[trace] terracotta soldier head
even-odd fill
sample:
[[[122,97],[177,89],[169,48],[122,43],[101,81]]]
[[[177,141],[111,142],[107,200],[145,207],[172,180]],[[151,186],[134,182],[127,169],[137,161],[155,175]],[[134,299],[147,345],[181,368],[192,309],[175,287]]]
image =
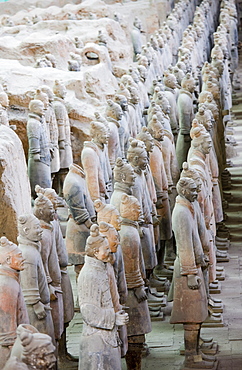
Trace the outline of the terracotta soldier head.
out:
[[[33,211],[34,215],[39,219],[47,223],[49,223],[54,220],[55,215],[55,211],[52,203],[47,197],[40,193],[39,193],[37,197],[34,202],[34,206]]]
[[[150,43],[154,50],[158,50],[159,47],[158,42],[156,36],[151,35],[150,38]]]
[[[115,102],[119,104],[123,111],[123,112],[128,111],[128,101],[125,95],[117,94],[115,96]]]
[[[113,226],[115,227],[115,229],[119,231],[121,226],[121,221],[119,213],[117,209],[113,205],[104,203],[99,199],[98,199],[94,201],[94,206],[97,213],[97,220],[98,224],[102,221],[109,223]]]
[[[179,195],[184,198],[188,200],[190,202],[194,202],[197,198],[197,186],[194,180],[190,178],[186,177],[182,177],[184,178],[180,178],[178,182],[176,187],[178,194]]]
[[[44,92],[46,94],[47,94],[49,101],[50,102],[52,102],[54,99],[54,94],[52,90],[49,86],[45,85],[41,85],[43,86],[40,86],[40,90]]]
[[[203,104],[199,104],[198,108],[198,112],[196,115],[196,117],[201,124],[203,124],[203,125],[207,131],[211,131],[213,123],[212,120],[212,112],[206,109],[205,105]],[[201,117],[201,121],[200,120]]]
[[[212,145],[212,140],[210,135],[206,130],[203,125],[199,124],[197,120],[195,118],[192,123],[192,128],[190,132],[190,135],[192,139],[191,146],[199,150],[205,155],[209,153],[211,149]]]
[[[128,86],[128,89],[130,93],[130,102],[135,105],[139,103],[140,99],[138,91],[136,87],[132,86]]]
[[[198,101],[200,103],[204,103],[209,95],[211,96],[211,101],[213,100],[213,96],[211,92],[207,91],[203,91],[199,94]]]
[[[90,135],[92,139],[93,142],[102,147],[108,142],[108,136],[109,136],[107,128],[104,123],[103,123],[99,121],[92,121],[90,124]]]
[[[42,239],[42,235],[43,231],[40,225],[40,222],[38,218],[31,214],[25,214],[27,215],[23,215],[19,216],[18,221],[18,229],[19,235],[31,241],[36,242],[40,241]]]
[[[35,191],[37,195],[40,194],[42,194],[49,199],[52,203],[55,211],[59,204],[63,204],[63,201],[60,200],[63,199],[59,197],[54,189],[50,188],[42,188],[38,185],[35,186]]]
[[[64,99],[67,93],[67,91],[65,85],[63,84],[64,83],[58,80],[55,80],[55,83],[53,87],[53,91],[56,96],[62,99]]]
[[[45,110],[44,104],[41,100],[35,99],[33,100],[31,100],[29,104],[29,110],[30,112],[40,116],[41,118],[44,114],[44,108]]]
[[[194,180],[197,186],[197,192],[199,193],[201,190],[202,182],[201,177],[201,173],[199,173],[193,168],[189,168],[188,163],[184,161],[182,167],[183,169],[180,176],[181,178],[185,177],[190,178]]]
[[[138,65],[138,69],[140,77],[140,80],[144,83],[146,81],[147,75],[148,71],[147,73],[147,68],[143,65]]]
[[[134,27],[135,27],[140,30],[142,29],[142,23],[140,19],[136,16],[134,19],[133,23]]]
[[[130,145],[127,152],[127,158],[129,163],[135,168],[139,170],[145,170],[148,163],[148,158],[144,143],[141,141],[136,139],[130,138]]]
[[[140,133],[136,136],[136,139],[143,141],[145,145],[147,153],[152,152],[154,147],[154,140],[147,127],[143,126]]]
[[[153,138],[157,140],[158,141],[163,141],[164,137],[164,130],[162,124],[158,119],[156,115],[153,115],[151,120],[149,121],[148,125],[148,129]]]
[[[133,167],[127,162],[121,158],[119,156],[116,160],[116,161],[113,173],[114,173],[114,181],[117,182],[123,183],[131,187],[134,185],[135,181],[135,175]]]
[[[142,65],[143,66],[147,69],[149,65],[149,63],[148,58],[144,55],[139,54],[138,56],[137,54],[137,57],[138,65]]]
[[[192,122],[192,126],[190,131],[190,135],[192,139],[200,137],[202,134],[206,134],[206,131],[203,125],[199,123],[199,122],[195,117]]]
[[[19,325],[17,332],[17,336],[20,342],[21,346],[21,358],[22,362],[30,366],[30,368],[37,369],[37,370],[44,369],[53,369],[56,363],[55,351],[55,347],[53,344],[50,335],[39,333],[34,327],[31,333],[30,325]]]
[[[124,73],[126,74],[123,74],[120,80],[120,82],[124,84],[124,87],[125,85],[128,89],[128,86],[135,86],[133,87],[137,86],[134,81],[132,76],[130,74]]]
[[[90,229],[90,235],[87,239],[85,250],[87,256],[95,258],[104,262],[108,262],[110,259],[110,249],[108,240],[105,235],[100,234],[98,225],[94,224],[93,224]]]
[[[191,93],[193,93],[195,89],[195,81],[191,74],[189,73],[187,73],[185,77],[182,80],[181,84],[182,88],[190,92]]]
[[[48,95],[41,90],[42,89],[37,89],[35,93],[35,94],[34,98],[38,100],[41,100],[43,103],[46,110],[49,104],[49,100]]]
[[[21,250],[19,249],[17,245],[11,242],[4,236],[0,238],[0,264],[6,268],[9,268],[14,270],[21,271],[24,269],[24,258],[23,258]]]
[[[99,225],[99,230],[101,234],[107,237],[109,244],[110,249],[112,253],[116,253],[117,251],[117,249],[120,243],[120,239],[118,231],[110,224],[105,222],[101,221]]]
[[[177,86],[177,81],[175,75],[172,74],[167,72],[166,70],[164,73],[164,77],[163,81],[165,85],[166,86],[172,89],[175,89]]]
[[[163,112],[165,115],[169,115],[170,113],[171,107],[169,102],[164,92],[160,91],[159,93],[158,91],[156,102],[161,108]]]
[[[107,118],[111,118],[115,120],[120,121],[122,118],[123,113],[121,108],[119,104],[117,103],[116,103],[110,99],[107,100],[107,105],[105,113],[106,113]]]
[[[140,79],[140,77],[138,69],[132,65],[130,65],[128,71],[128,72],[133,79],[133,80],[136,84],[139,83]]]
[[[119,89],[117,93],[121,95],[124,95],[129,102],[130,99],[130,93],[126,86],[123,84],[125,83],[119,82]]]
[[[95,112],[94,113],[95,119],[100,122],[104,123],[106,127],[107,126],[108,128],[108,122],[104,116],[100,114],[101,113],[97,111]]]
[[[121,217],[124,218],[134,221],[138,221],[140,219],[141,213],[141,207],[139,202],[137,198],[133,196],[130,196],[126,194],[123,194],[121,199],[120,210]]]

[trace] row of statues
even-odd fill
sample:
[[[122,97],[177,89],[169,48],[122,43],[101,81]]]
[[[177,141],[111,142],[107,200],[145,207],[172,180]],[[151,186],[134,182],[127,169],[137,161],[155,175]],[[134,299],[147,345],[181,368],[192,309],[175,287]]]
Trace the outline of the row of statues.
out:
[[[223,196],[220,178],[226,164],[225,127],[230,118],[231,98],[231,83],[237,62],[232,50],[237,47],[236,26],[236,10],[234,0],[215,1],[203,0],[199,6],[192,0],[181,0],[175,6],[167,20],[146,45],[142,44],[142,24],[136,16],[132,36],[134,51],[134,62],[127,69],[113,70],[119,88],[112,99],[108,99],[103,111],[96,111],[90,126],[90,139],[84,142],[79,163],[73,163],[71,126],[65,101],[67,91],[63,82],[56,80],[52,89],[46,85],[40,86],[29,104],[27,127],[28,145],[28,172],[33,203],[33,213],[18,216],[18,246],[2,236],[0,242],[0,289],[8,298],[0,303],[4,315],[0,320],[1,328],[0,365],[5,370],[16,368],[16,363],[24,363],[23,368],[57,368],[57,360],[73,359],[66,348],[66,331],[74,315],[74,301],[67,265],[73,265],[76,276],[79,306],[83,321],[80,349],[79,369],[121,369],[121,357],[125,357],[128,369],[141,369],[142,355],[148,351],[144,336],[151,331],[151,317],[159,315],[169,289],[168,300],[173,302],[170,323],[183,323],[185,351],[184,369],[216,369],[216,357],[206,355],[199,344],[201,326],[204,321],[214,322],[213,307],[222,305],[212,298],[209,291],[210,284],[216,285],[216,260],[226,261],[229,255],[217,247],[230,243],[227,239],[218,239],[218,230],[223,227]],[[8,106],[7,95],[3,90],[0,94],[2,124],[9,125],[6,110]],[[60,227],[57,209],[68,206],[68,218],[65,231]],[[34,360],[40,364],[30,363],[31,351],[35,351],[37,342],[43,350]],[[219,26],[215,21],[215,14],[219,14]],[[16,349],[17,345],[24,348],[23,352]],[[159,306],[158,314],[154,307]]]

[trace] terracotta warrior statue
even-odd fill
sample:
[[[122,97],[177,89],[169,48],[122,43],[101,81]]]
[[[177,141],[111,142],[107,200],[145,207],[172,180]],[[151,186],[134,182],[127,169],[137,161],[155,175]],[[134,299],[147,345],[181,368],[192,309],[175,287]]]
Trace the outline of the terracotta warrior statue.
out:
[[[56,365],[55,346],[53,345],[51,337],[49,335],[41,333],[32,325],[20,324],[17,329],[17,338],[15,343],[11,352],[11,356],[4,368],[4,370],[34,370],[32,369],[42,370],[53,369]]]
[[[56,80],[53,89],[55,96],[53,103],[53,107],[54,109],[58,127],[58,139],[60,162],[60,170],[58,176],[59,176],[58,183],[58,193],[62,194],[63,181],[68,171],[69,166],[73,161],[72,149],[71,144],[71,134],[70,123],[67,111],[65,104],[65,98],[67,91],[65,86],[61,81]]]
[[[105,200],[109,198],[109,194],[111,182],[111,168],[109,160],[105,148],[108,141],[108,131],[104,123],[97,121],[92,121],[90,127],[90,136],[93,140],[84,142],[84,146],[82,151],[81,158],[82,163],[86,178],[87,187],[91,197],[92,201],[97,199],[101,199]]]
[[[164,131],[161,122],[155,119],[149,122],[148,127],[149,130],[154,139],[154,148],[150,155],[150,166],[154,181],[156,192],[157,200],[156,205],[157,213],[160,217],[160,248],[157,253],[158,259],[158,267],[155,269],[163,270],[164,266],[164,261],[165,251],[169,254],[166,250],[166,246],[168,249],[168,245],[167,241],[171,240],[172,236],[171,219],[171,213],[168,194],[168,182],[163,155],[163,151],[162,142],[164,138]]]
[[[121,153],[121,157],[124,158],[126,157],[128,147],[129,143],[130,132],[129,128],[128,105],[128,101],[126,97],[124,95],[116,94],[115,97],[115,102],[119,104],[122,110],[122,117],[120,122],[119,133],[119,137]]]
[[[30,180],[31,190],[31,194],[34,199],[36,195],[35,192],[35,187],[37,184],[44,188],[51,187],[51,176],[50,163],[51,159],[50,152],[49,141],[46,133],[45,122],[43,118],[44,114],[44,105],[42,101],[38,100],[32,100],[29,105],[29,112],[27,126],[27,133],[29,146],[28,159],[28,175]]]
[[[142,43],[143,45],[142,38],[142,34],[141,36],[142,29],[142,25],[141,20],[137,17],[135,17],[133,24],[133,29],[131,33],[132,40],[134,53],[134,61],[136,60],[136,56],[142,52]]]
[[[120,208],[121,198],[123,194],[131,195],[132,193],[132,188],[135,182],[135,175],[133,167],[127,162],[121,158],[117,158],[116,163],[116,164],[113,171],[114,179],[114,190],[110,200],[110,202],[120,213]]]
[[[64,329],[64,316],[63,297],[63,293],[61,289],[61,272],[59,263],[58,258],[54,228],[52,222],[54,220],[55,214],[54,208],[52,202],[46,197],[43,194],[39,193],[37,198],[35,199],[33,212],[36,217],[40,220],[40,224],[43,230],[41,242],[41,249],[40,251],[47,279],[50,295],[50,305],[52,309],[51,313],[54,325],[55,334],[55,338],[57,341],[60,339]]]
[[[186,177],[191,178],[196,183],[197,187],[197,192],[198,194],[197,199],[195,199],[193,203],[195,215],[197,220],[198,227],[198,231],[203,250],[204,254],[204,261],[208,262],[202,266],[202,271],[203,273],[208,302],[211,302],[211,297],[209,294],[209,271],[208,267],[209,267],[208,263],[210,260],[210,248],[213,247],[213,239],[212,234],[206,225],[204,215],[201,208],[200,204],[202,196],[201,195],[201,191],[203,183],[201,179],[201,176],[198,171],[191,167],[189,168],[187,162],[183,162],[183,169],[181,173],[181,178]]]
[[[156,205],[157,199],[155,186],[154,181],[150,167],[149,162],[146,167],[145,174],[145,176],[149,193],[152,203],[152,219],[153,223],[154,233],[156,248],[158,247],[159,243],[159,221],[157,217]],[[138,134],[136,138],[144,142],[148,156],[148,159],[150,154],[153,151],[154,147],[154,140],[147,127],[142,127],[142,131]]]
[[[177,88],[178,84],[175,75],[167,72],[165,72],[164,75],[164,79],[165,91],[165,95],[168,100],[170,104],[170,111],[169,115],[170,119],[170,123],[173,135],[177,135],[179,126],[178,121],[177,97]]]
[[[113,168],[115,164],[115,159],[116,161],[117,157],[121,156],[121,148],[120,141],[121,131],[122,127],[120,126],[121,124],[122,116],[123,114],[122,109],[119,104],[109,99],[107,103],[106,111],[105,112],[109,128],[108,149],[108,154],[110,162],[111,168]],[[124,134],[124,132],[121,133]]]
[[[21,285],[28,312],[30,324],[42,333],[50,335],[54,343],[55,342],[54,329],[50,306],[50,295],[47,280],[40,252],[40,241],[42,237],[43,230],[41,229],[40,222],[34,215],[23,215],[18,218],[18,228],[19,234],[18,238],[19,248],[21,249],[25,262],[25,267],[21,274]]]
[[[74,302],[72,288],[70,278],[67,270],[68,260],[68,255],[62,233],[57,213],[57,208],[61,201],[60,197],[58,197],[54,189],[50,188],[44,189],[36,185],[36,191],[37,195],[40,193],[47,197],[52,203],[55,211],[55,217],[52,223],[54,230],[55,241],[58,258],[61,274],[61,289],[63,293],[64,322],[64,329],[63,333],[59,342],[58,349],[59,356],[72,360],[72,356],[67,352],[66,341],[66,329],[68,326],[74,315]]]
[[[119,295],[120,303],[123,304],[126,302],[127,296],[127,288],[125,276],[124,271],[124,266],[122,248],[121,250],[119,233],[114,226],[104,221],[100,221],[99,228],[101,234],[106,236],[108,240],[111,253],[110,257],[110,261],[112,264],[114,269],[117,286]]]
[[[128,297],[126,303],[129,314],[129,322],[127,329],[129,347],[126,356],[127,369],[141,369],[141,363],[142,351],[145,340],[145,335],[151,331],[151,325],[149,311],[147,301],[147,295],[145,289],[143,276],[144,278],[142,263],[142,255],[138,223],[142,211],[138,200],[133,196],[123,194],[121,198],[120,210],[122,219],[120,234],[120,242],[124,258],[125,273],[128,290]]]
[[[170,322],[171,324],[178,323],[182,323],[184,328],[185,359],[184,364],[185,368],[205,369],[214,367],[214,362],[205,360],[202,353],[199,352],[198,345],[201,325],[208,315],[207,304],[208,304],[204,280],[201,268],[205,263],[203,249],[198,230],[197,220],[194,214],[194,208],[193,203],[197,196],[197,184],[190,178],[185,177],[180,179],[177,185],[177,189],[178,195],[172,217],[172,223],[176,241],[177,249],[177,256],[174,267],[173,281],[174,285],[173,300],[173,307]]]
[[[13,243],[4,236],[0,238],[0,314],[0,367],[3,368],[10,355],[11,349],[17,336],[16,332],[18,325],[29,322],[28,314],[20,285],[20,273],[24,268],[24,258],[20,249]]]
[[[211,230],[214,236],[216,235],[216,231],[215,216],[213,204],[213,192],[212,194],[213,185],[211,176],[207,162],[207,158],[211,150],[212,145],[212,141],[210,136],[203,126],[199,124],[195,119],[192,124],[191,135],[192,138],[191,147],[188,153],[188,161],[189,167],[194,169],[198,171],[202,180],[202,184],[201,191],[199,195],[199,201],[204,217],[207,229]],[[213,242],[210,246],[209,257],[210,262],[209,267],[209,274],[210,282],[213,282],[216,278],[216,248]]]
[[[195,81],[189,72],[183,79],[181,85],[182,88],[179,95],[178,100],[179,127],[179,132],[177,140],[176,149],[177,157],[180,169],[182,168],[182,164],[187,158],[187,154],[190,147],[191,140],[190,135],[191,124],[194,117],[193,104],[193,93],[195,89]]]
[[[127,285],[125,275],[123,255],[120,243],[120,237],[118,231],[110,224],[106,222],[101,221],[99,225],[99,229],[101,234],[107,237],[111,253],[110,254],[110,260],[107,264],[107,270],[110,283],[110,290],[114,308],[115,312],[120,311],[122,307],[126,302],[128,294]],[[127,352],[128,346],[127,334],[127,330],[126,326],[121,326],[123,327],[118,328],[118,332],[121,342],[121,357],[125,356]]]
[[[53,107],[54,98],[54,94],[52,90],[49,86],[43,84],[40,88],[43,92],[47,94],[48,98],[48,103],[47,107],[45,111],[45,118],[47,127],[49,127],[50,142],[51,152],[51,168],[52,180],[54,176],[60,169],[60,162],[59,143],[58,145],[59,139],[59,133],[58,126],[56,118],[55,111]]]
[[[85,172],[81,167],[76,164],[72,164],[69,168],[69,171],[64,181],[63,190],[63,194],[66,202],[69,208],[69,217],[66,230],[66,245],[68,253],[68,257],[69,263],[73,264],[76,273],[78,277],[80,271],[84,264],[84,256],[86,240],[90,234],[90,227],[96,219],[95,210],[87,188]]]
[[[144,259],[145,267],[147,273],[151,271],[157,265],[157,260],[155,250],[155,242],[154,235],[152,218],[153,206],[151,198],[149,192],[145,176],[145,172],[148,162],[148,157],[146,149],[144,144],[141,140],[131,139],[129,148],[127,153],[127,157],[128,161],[133,168],[136,176],[135,179],[135,183],[133,187],[133,195],[139,200],[142,210],[142,214],[141,218],[139,222],[141,228],[140,231],[142,236],[141,239],[142,251]]]
[[[81,338],[80,349],[79,370],[85,370],[89,368],[97,368],[104,370],[109,368],[114,369],[121,370],[121,362],[119,346],[117,339],[117,327],[128,323],[128,314],[122,310],[115,312],[113,305],[106,265],[110,257],[110,250],[108,241],[106,237],[100,234],[98,226],[94,224],[91,226],[90,235],[87,240],[85,251],[86,251],[85,264],[78,277],[78,292],[80,309],[83,320],[83,329]]]

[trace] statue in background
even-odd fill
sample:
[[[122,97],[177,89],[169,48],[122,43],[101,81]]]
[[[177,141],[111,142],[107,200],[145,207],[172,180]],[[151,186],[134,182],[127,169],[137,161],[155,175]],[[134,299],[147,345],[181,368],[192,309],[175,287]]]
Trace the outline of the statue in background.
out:
[[[91,122],[90,133],[91,141],[85,141],[81,156],[81,159],[86,178],[87,187],[92,201],[98,199],[102,199],[104,200],[109,199],[109,192],[111,184],[111,169],[109,159],[107,158],[106,145],[108,141],[108,132],[107,128],[103,122],[96,121]]]
[[[46,123],[49,128],[50,141],[51,151],[51,168],[52,180],[55,175],[60,169],[60,157],[58,141],[59,141],[59,133],[58,126],[55,114],[54,107],[53,109],[54,95],[52,89],[48,86],[43,84],[40,88],[43,92],[47,94],[48,98],[48,103],[47,107],[45,111],[45,117]]]
[[[124,131],[121,132],[122,127],[121,126],[120,127],[123,114],[121,106],[113,101],[109,99],[107,102],[108,104],[105,111],[109,129],[108,148],[108,154],[111,167],[112,168],[114,167],[117,157],[121,156],[121,154],[120,135],[122,140],[122,136],[124,136]]]
[[[43,118],[44,114],[44,105],[42,101],[38,100],[32,100],[29,105],[29,112],[27,126],[27,133],[29,146],[28,159],[28,175],[30,180],[31,192],[32,197],[35,198],[36,197],[35,190],[35,186],[39,185],[44,188],[51,187],[51,177],[50,162],[51,160],[49,143]]]
[[[195,89],[195,81],[191,74],[187,72],[187,74],[183,79],[181,85],[182,88],[179,95],[178,100],[179,129],[178,139],[177,137],[176,151],[179,168],[183,168],[182,167],[183,162],[187,160],[187,154],[191,143],[190,132],[192,121],[194,117],[193,104],[193,93]]]
[[[131,33],[132,43],[133,43],[134,57],[134,61],[138,60],[137,59],[137,55],[141,54],[142,52],[142,47],[143,43],[142,41],[142,37],[141,33],[143,32],[142,29],[142,25],[141,20],[137,17],[135,17],[133,24],[133,29]]]
[[[61,81],[56,80],[53,89],[55,96],[53,103],[53,107],[54,109],[58,127],[58,142],[59,146],[60,166],[60,170],[58,173],[58,185],[55,187],[58,187],[58,194],[62,195],[62,190],[64,179],[68,171],[69,166],[73,161],[72,149],[71,144],[71,132],[70,123],[67,111],[65,104],[65,98],[67,91],[65,86]]]
[[[120,206],[122,194],[132,195],[132,187],[134,186],[135,180],[135,175],[133,167],[131,165],[121,158],[117,158],[113,173],[114,175],[114,190],[111,197],[110,203],[120,212]]]

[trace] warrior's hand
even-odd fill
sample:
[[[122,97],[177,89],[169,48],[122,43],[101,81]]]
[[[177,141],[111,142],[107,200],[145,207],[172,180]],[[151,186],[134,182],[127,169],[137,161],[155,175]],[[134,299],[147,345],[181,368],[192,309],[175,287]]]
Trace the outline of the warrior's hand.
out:
[[[90,218],[85,221],[85,225],[89,230],[90,228],[93,224],[93,223]]]
[[[34,161],[39,162],[40,160],[40,154],[38,153],[34,154],[33,157]]]
[[[55,288],[50,284],[49,285],[50,299],[52,301],[57,300],[57,297],[55,292]]]
[[[129,318],[128,313],[127,313],[123,310],[121,310],[115,313],[115,324],[118,326],[122,326],[128,324],[129,320]]]
[[[59,143],[59,148],[60,150],[64,150],[65,148],[65,140],[60,140]]]
[[[195,290],[199,289],[199,288],[201,284],[201,280],[199,276],[195,275],[187,275],[187,284],[189,289],[191,289]]]
[[[40,302],[38,302],[34,305],[33,306],[34,311],[36,315],[39,320],[44,319],[46,317],[46,313],[44,304],[43,303],[39,301]]]
[[[147,300],[147,296],[144,286],[140,286],[140,287],[134,289],[134,294],[136,297],[139,303],[143,301]]]

